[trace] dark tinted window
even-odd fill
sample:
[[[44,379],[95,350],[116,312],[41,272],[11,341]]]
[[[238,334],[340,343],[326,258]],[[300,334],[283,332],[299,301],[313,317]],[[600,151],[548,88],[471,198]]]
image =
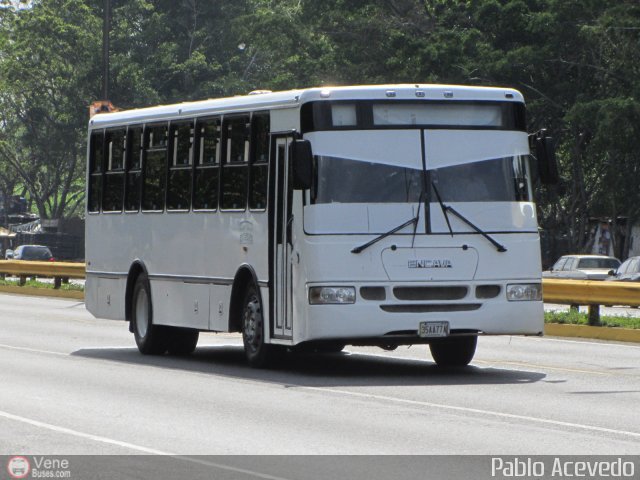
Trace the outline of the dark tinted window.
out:
[[[106,170],[104,178],[104,183],[103,202],[102,207],[103,211],[122,211],[124,191],[124,175],[125,149],[126,129],[111,129],[106,131],[105,140],[105,150]]]
[[[167,125],[156,125],[154,126],[149,126],[145,129],[144,140],[144,155],[143,195],[142,206],[143,210],[158,211],[164,209],[164,201],[166,181],[167,137]]]
[[[88,210],[91,212],[99,212],[102,195],[102,175],[104,167],[104,133],[102,129],[91,133],[90,137],[89,160],[89,172],[88,199]]]
[[[220,163],[221,147],[221,121],[218,117],[214,118],[198,120],[196,127],[197,161],[195,162],[194,179],[194,191],[193,208],[197,210],[210,210],[217,209],[218,205],[218,192]]]
[[[125,210],[130,211],[138,211],[140,207],[141,179],[142,178],[141,167],[142,143],[142,134],[143,130],[141,126],[129,127],[127,138],[126,171],[125,198]]]
[[[252,155],[250,177],[250,182],[249,205],[250,209],[262,210],[266,208],[267,198],[268,162],[269,158],[270,138],[270,118],[268,114],[255,114],[252,119]]]
[[[52,253],[48,247],[40,246],[23,246],[20,258],[23,260],[48,260],[52,257]]]
[[[246,209],[247,196],[249,143],[249,117],[244,115],[236,117],[228,117],[224,119],[223,127],[226,143],[226,156],[222,174],[222,208],[232,210]]]
[[[191,186],[194,144],[193,143],[194,127],[192,122],[181,124],[172,124],[170,131],[171,145],[170,166],[168,183],[167,206],[167,210],[188,210],[191,205]]]

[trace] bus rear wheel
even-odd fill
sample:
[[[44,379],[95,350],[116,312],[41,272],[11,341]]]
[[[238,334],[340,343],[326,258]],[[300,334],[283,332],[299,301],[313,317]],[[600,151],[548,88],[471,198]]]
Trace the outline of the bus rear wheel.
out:
[[[262,303],[258,292],[255,286],[251,285],[246,291],[243,300],[241,314],[242,332],[245,355],[250,366],[257,368],[262,368],[266,367],[272,358],[272,346],[265,342],[265,329]]]
[[[140,274],[136,280],[133,291],[132,299],[131,314],[130,316],[135,340],[138,348],[141,353],[147,355],[161,355],[165,353],[168,347],[168,342],[167,333],[165,328],[153,324],[153,311],[150,292],[150,286],[146,274]]]
[[[167,331],[168,340],[167,344],[168,346],[167,350],[170,355],[185,356],[194,352],[199,338],[199,331],[194,329],[177,327],[165,327]]]
[[[438,366],[443,367],[462,367],[468,365],[474,357],[477,344],[477,336],[461,336],[457,337],[450,337],[434,340],[429,345],[432,357]]]

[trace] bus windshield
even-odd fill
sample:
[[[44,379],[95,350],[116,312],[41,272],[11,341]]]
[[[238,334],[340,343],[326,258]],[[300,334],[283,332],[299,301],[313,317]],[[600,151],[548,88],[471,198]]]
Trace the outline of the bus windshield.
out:
[[[423,183],[422,170],[329,156],[316,156],[315,161],[315,180],[310,200],[314,204],[341,203],[414,203],[419,201]],[[529,156],[518,156],[499,158],[436,169],[427,171],[431,185],[435,185],[444,202],[522,202],[531,201],[531,181],[528,166]],[[432,188],[430,199],[436,199]]]

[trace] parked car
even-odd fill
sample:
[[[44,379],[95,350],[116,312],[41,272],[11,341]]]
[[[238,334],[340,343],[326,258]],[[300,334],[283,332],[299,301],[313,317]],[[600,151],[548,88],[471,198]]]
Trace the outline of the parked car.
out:
[[[617,258],[601,255],[564,255],[553,266],[550,270],[542,272],[543,278],[577,279],[588,280],[604,280],[608,277],[611,270],[615,270],[620,266],[620,262]]]
[[[610,271],[610,276],[605,280],[612,281],[617,281],[640,282],[640,256],[635,256],[627,259],[614,271]]]
[[[39,245],[22,245],[13,250],[7,250],[5,253],[5,259],[37,261],[53,261],[55,260],[50,249],[48,247]]]

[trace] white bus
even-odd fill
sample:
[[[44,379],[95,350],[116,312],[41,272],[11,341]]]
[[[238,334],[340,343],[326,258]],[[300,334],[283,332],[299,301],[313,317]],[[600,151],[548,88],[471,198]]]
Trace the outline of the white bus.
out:
[[[142,354],[189,354],[195,349],[200,331],[241,332],[248,361],[252,366],[265,366],[276,350],[295,347],[337,352],[347,345],[372,345],[392,350],[399,345],[428,344],[437,365],[466,365],[473,359],[478,335],[541,335],[543,331],[540,246],[532,186],[534,179],[553,180],[555,165],[549,138],[526,134],[524,98],[513,89],[432,85],[389,85],[317,88],[216,99],[95,115],[89,122],[86,230],[86,306],[95,317],[127,321]],[[538,159],[529,154],[534,144]]]

